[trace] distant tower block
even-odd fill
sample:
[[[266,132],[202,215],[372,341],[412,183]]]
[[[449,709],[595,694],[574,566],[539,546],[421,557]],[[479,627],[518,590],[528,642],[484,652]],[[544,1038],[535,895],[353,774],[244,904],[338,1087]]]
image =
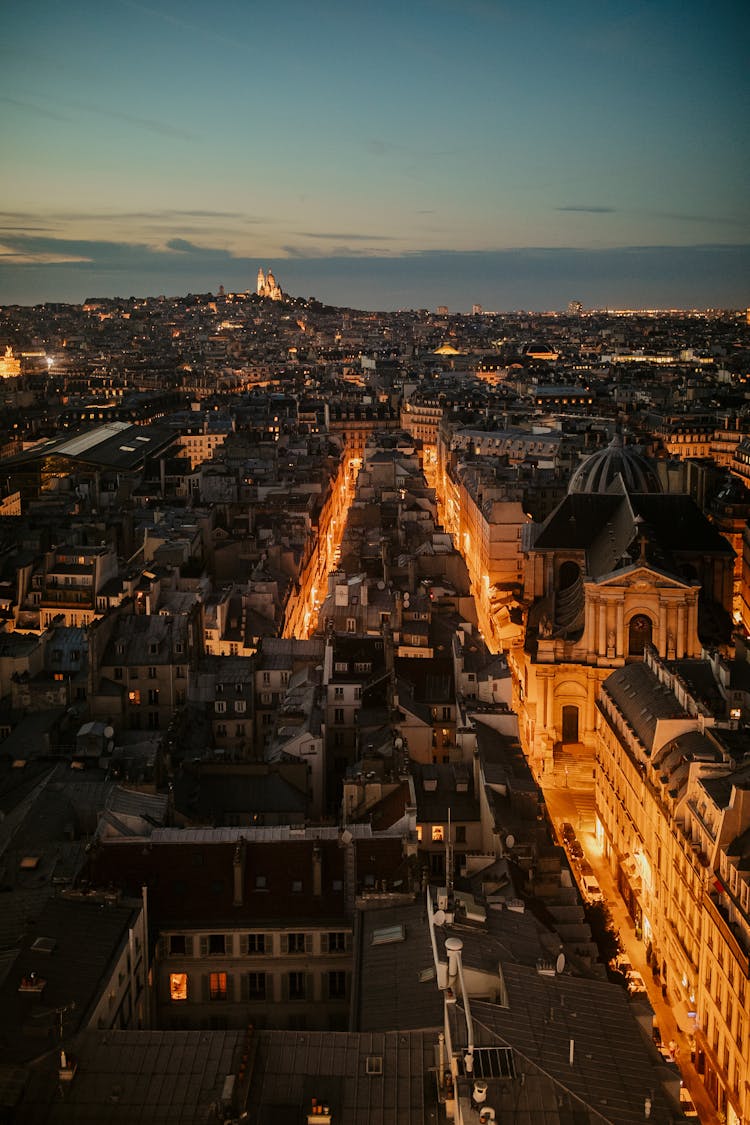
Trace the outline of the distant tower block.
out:
[[[580,316],[583,311],[583,305],[581,301],[577,300],[572,300],[568,302],[567,311],[569,316]]]
[[[448,315],[448,306],[444,305],[439,305],[436,309],[436,315],[443,316]]]
[[[483,311],[482,305],[476,303],[472,305],[472,315],[477,316],[482,315]]]

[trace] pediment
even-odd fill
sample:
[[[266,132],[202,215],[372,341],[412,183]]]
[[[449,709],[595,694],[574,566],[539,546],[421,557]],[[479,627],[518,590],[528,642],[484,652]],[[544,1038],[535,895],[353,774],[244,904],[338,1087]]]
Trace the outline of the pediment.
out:
[[[593,583],[599,588],[609,588],[629,589],[635,592],[643,592],[655,589],[671,589],[690,590],[694,584],[690,579],[681,579],[676,576],[645,565],[636,565],[606,575]]]

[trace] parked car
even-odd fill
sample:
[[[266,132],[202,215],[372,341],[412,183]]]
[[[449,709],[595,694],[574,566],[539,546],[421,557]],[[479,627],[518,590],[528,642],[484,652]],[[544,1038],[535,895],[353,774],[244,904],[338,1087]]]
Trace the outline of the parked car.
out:
[[[596,878],[592,875],[582,875],[581,881],[581,885],[584,895],[589,902],[603,902],[603,894]]]
[[[693,1101],[688,1090],[682,1084],[680,1087],[680,1107],[681,1111],[684,1116],[698,1118],[698,1113]]]
[[[646,992],[646,987],[642,975],[638,972],[631,969],[627,976],[628,991],[631,993],[640,992]]]
[[[576,834],[572,825],[568,822],[563,822],[561,826],[561,836],[564,843],[569,846],[576,840]]]

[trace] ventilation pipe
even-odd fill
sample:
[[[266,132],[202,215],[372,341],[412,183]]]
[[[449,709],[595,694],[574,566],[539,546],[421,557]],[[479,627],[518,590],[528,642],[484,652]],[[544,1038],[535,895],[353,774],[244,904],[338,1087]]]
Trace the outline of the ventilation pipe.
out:
[[[448,954],[448,965],[449,987],[453,987],[457,976],[459,980],[467,1029],[467,1049],[464,1058],[465,1073],[470,1076],[473,1070],[474,1034],[468,994],[465,985],[461,955],[463,944],[462,939],[455,937],[451,937],[446,940],[445,947]]]

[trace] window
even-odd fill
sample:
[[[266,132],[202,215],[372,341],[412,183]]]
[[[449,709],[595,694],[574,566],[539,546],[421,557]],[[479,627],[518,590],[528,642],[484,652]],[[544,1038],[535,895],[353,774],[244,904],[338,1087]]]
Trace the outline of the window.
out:
[[[176,667],[176,678],[185,678],[185,671],[184,667],[180,665]]]
[[[455,843],[466,843],[466,827],[463,825],[456,825],[455,832]]]
[[[322,935],[328,940],[323,942],[324,947],[327,943],[327,951],[330,953],[346,952],[347,944],[347,936],[346,932],[330,932],[326,935]]]
[[[263,933],[252,933],[247,935],[247,951],[248,955],[259,954],[265,954],[266,950],[266,935]]]
[[[222,955],[226,953],[226,934],[210,934],[208,937],[208,953]]]
[[[344,708],[335,708],[334,713],[334,722],[340,724],[344,723]]]
[[[169,939],[169,951],[171,955],[185,955],[187,951],[185,935],[171,935]]]
[[[154,706],[154,705],[159,706],[159,689],[150,689],[148,693],[148,704]]]
[[[157,679],[157,669],[153,666],[148,668],[148,679]]]
[[[115,680],[123,680],[123,667],[115,667],[114,672],[114,676]]]
[[[131,690],[128,694],[129,701],[133,706],[139,706],[141,702],[141,694],[139,690]]]
[[[245,724],[240,724],[236,724],[235,735],[237,737],[244,737],[245,733]]]
[[[292,880],[292,893],[301,893],[303,888],[303,884],[301,880]]]
[[[149,712],[148,717],[148,728],[152,730],[156,730],[160,729],[160,720],[158,712]]]
[[[209,976],[209,995],[211,1000],[227,1000],[227,972],[212,972]]]
[[[354,633],[356,630],[356,619],[351,618],[347,618],[347,632]]]
[[[244,714],[246,711],[246,702],[243,700],[238,700],[235,704],[235,712],[239,714]]]
[[[139,671],[138,667],[132,667],[130,670],[130,679],[133,680],[139,678]]]
[[[187,1001],[188,997],[188,977],[186,973],[172,973],[170,976],[170,999],[173,1001]]]
[[[334,691],[334,697],[337,699],[344,699],[344,686],[335,686]]]
[[[226,712],[226,702],[222,700],[215,700],[215,709],[216,713],[222,714]]]
[[[433,825],[432,829],[431,838],[433,842],[444,842],[444,829],[442,825]]]
[[[290,1000],[304,1000],[306,991],[305,986],[306,982],[305,977],[305,973],[300,971],[293,971],[288,974],[288,987]]]
[[[266,972],[251,972],[247,974],[248,992],[248,1000],[266,1000]]]
[[[285,935],[286,941],[286,951],[291,954],[304,954],[309,944],[311,953],[311,935],[300,932],[293,932]],[[309,943],[307,941],[308,936],[310,937]]]
[[[328,972],[327,977],[328,997],[331,999],[344,999],[346,996],[346,972],[341,970],[333,970]]]

